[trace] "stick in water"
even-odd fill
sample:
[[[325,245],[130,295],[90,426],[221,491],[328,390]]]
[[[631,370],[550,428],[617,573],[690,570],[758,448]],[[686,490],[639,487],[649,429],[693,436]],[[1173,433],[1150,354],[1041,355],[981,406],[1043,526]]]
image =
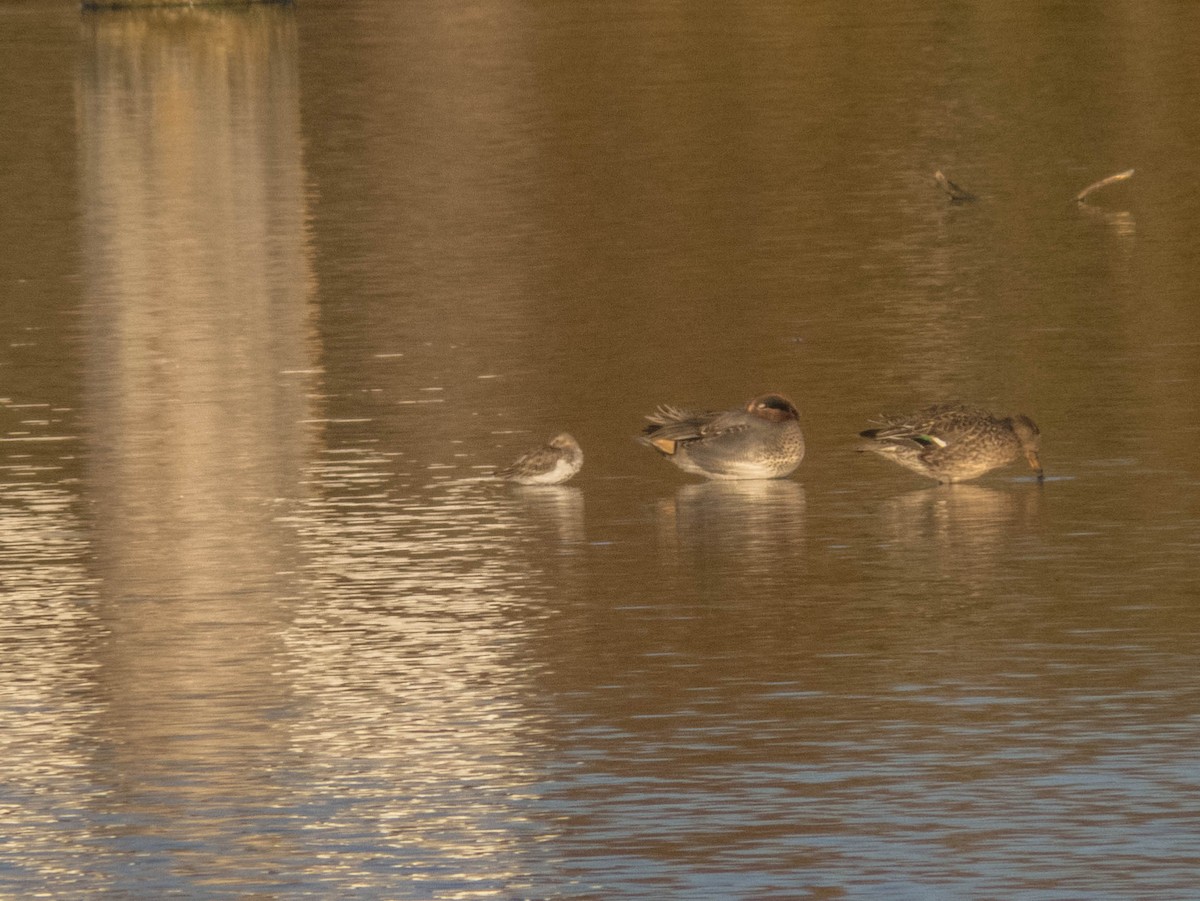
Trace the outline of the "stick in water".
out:
[[[934,178],[936,182],[949,196],[953,202],[967,202],[977,200],[977,196],[965,190],[949,179],[939,170],[934,173]]]
[[[1134,175],[1135,169],[1130,169],[1125,171],[1109,176],[1089,185],[1077,194],[1075,198],[1076,202],[1083,202],[1088,195],[1095,191],[1111,184],[1126,180]]]

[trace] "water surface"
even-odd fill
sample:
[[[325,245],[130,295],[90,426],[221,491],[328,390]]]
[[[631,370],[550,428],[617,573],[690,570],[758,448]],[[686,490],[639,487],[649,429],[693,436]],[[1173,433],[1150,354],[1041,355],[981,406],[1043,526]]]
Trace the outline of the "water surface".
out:
[[[964,10],[957,4],[763,4],[726,10],[484,3],[467,9],[318,0],[293,6],[82,14],[68,3],[31,2],[0,9],[0,188],[7,199],[0,264],[0,684],[0,886],[10,895],[464,898],[1186,897],[1200,878],[1196,578],[1200,506],[1195,395],[1200,381],[1196,171],[1200,78],[1187,40],[1200,24],[1189,6]],[[685,476],[630,439],[656,404],[732,407],[767,389],[787,392],[801,408],[809,455],[791,480],[719,484]],[[967,485],[937,486],[855,449],[855,434],[881,413],[954,398],[1033,416],[1042,428],[1046,483],[1015,465]],[[510,488],[486,475],[562,429],[584,444],[585,470],[561,488]],[[939,168],[980,198],[953,205],[932,181]],[[1088,182],[1133,166],[1135,178],[1073,203]]]

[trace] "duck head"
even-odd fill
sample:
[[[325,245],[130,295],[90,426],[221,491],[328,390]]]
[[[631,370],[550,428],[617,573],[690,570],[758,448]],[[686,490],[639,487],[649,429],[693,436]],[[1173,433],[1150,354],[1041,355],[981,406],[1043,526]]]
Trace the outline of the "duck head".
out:
[[[779,393],[768,393],[755,398],[748,402],[746,410],[750,413],[771,422],[783,422],[789,420],[798,420],[799,416],[797,408],[789,399]]]
[[[1030,467],[1036,474],[1039,480],[1043,479],[1044,475],[1038,452],[1040,447],[1040,430],[1030,417],[1020,414],[1009,418],[1010,425],[1020,444],[1022,450]]]

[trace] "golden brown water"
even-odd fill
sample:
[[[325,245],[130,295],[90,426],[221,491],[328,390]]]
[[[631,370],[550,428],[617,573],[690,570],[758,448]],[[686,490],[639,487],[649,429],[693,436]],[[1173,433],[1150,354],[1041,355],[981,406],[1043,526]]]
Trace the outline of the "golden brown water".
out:
[[[0,895],[65,897],[730,898],[1187,898],[1200,880],[1200,695],[1194,687],[1199,643],[1200,462],[1196,455],[1200,322],[1196,313],[1200,74],[1191,44],[1200,11],[1164,3],[1110,8],[766,3],[715,10],[633,3],[449,5],[307,2],[288,7],[83,14],[69,3],[35,1],[0,7],[0,240],[0,795]],[[1034,417],[1043,431],[1044,485],[1017,466],[947,489],[854,451],[856,433],[878,414],[956,398]],[[800,407],[809,456],[790,480],[719,484],[689,478],[631,439],[657,403],[730,407],[769,389],[786,392]],[[561,488],[511,488],[485,475],[562,429],[584,445],[584,472]],[[952,205],[932,179],[938,168],[980,199]],[[1133,166],[1137,175],[1073,203],[1086,184]]]

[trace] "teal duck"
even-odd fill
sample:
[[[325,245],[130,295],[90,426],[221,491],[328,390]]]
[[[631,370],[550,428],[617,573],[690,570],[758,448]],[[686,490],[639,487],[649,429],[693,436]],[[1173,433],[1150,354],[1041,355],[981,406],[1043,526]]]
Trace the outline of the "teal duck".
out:
[[[583,452],[575,438],[567,433],[560,433],[552,438],[545,444],[522,455],[511,464],[494,472],[497,478],[525,485],[555,485],[565,483],[579,472],[583,464]]]
[[[952,404],[938,404],[906,417],[887,417],[879,422],[880,427],[861,432],[860,436],[870,440],[859,449],[876,453],[920,474],[944,483],[971,480],[1024,456],[1040,481],[1044,477],[1039,457],[1040,431],[1032,419],[1022,414],[1000,417],[983,410]]]
[[[695,412],[664,405],[646,418],[649,422],[637,440],[655,449],[685,472],[720,480],[781,478],[790,475],[800,464],[805,452],[805,444],[796,407],[789,399],[777,393],[768,393],[755,398],[736,409],[718,412]]]

